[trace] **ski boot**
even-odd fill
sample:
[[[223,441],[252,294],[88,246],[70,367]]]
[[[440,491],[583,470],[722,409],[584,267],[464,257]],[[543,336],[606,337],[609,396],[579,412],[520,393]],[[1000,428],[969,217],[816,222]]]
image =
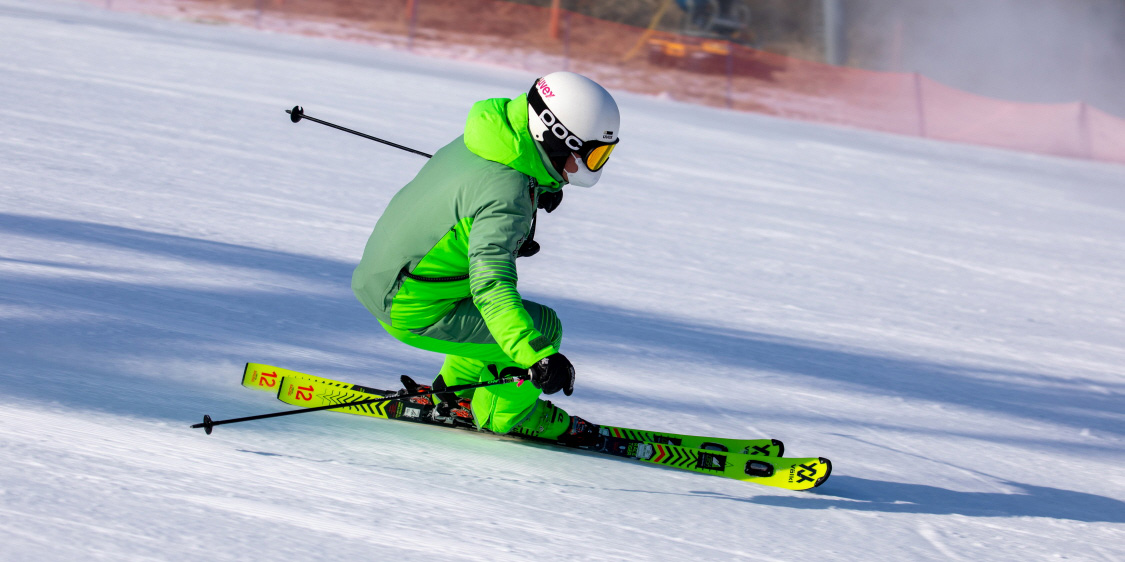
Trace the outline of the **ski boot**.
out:
[[[602,444],[605,438],[600,433],[600,426],[589,422],[577,416],[570,416],[570,426],[564,433],[557,438],[558,443],[570,447],[589,449],[598,449]]]

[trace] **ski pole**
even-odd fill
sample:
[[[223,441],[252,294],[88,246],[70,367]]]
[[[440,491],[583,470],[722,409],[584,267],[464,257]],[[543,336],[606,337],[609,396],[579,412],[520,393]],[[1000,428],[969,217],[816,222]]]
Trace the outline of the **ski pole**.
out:
[[[292,122],[296,123],[304,119],[318,123],[391,146],[409,152],[431,158],[433,155],[395,143],[325,121],[306,115],[300,106],[295,106],[291,109],[285,110],[290,116]],[[531,234],[525,243],[527,249],[521,248],[521,252],[521,256],[528,257],[538,252],[539,245],[533,240],[536,221],[533,217],[533,225]],[[551,212],[561,200],[561,192],[558,193],[556,198],[549,195],[541,195],[541,201],[554,200],[554,204],[547,212]]]
[[[291,109],[285,110],[290,116],[292,122],[296,123],[304,119],[318,123],[387,145],[409,152],[430,158],[432,155],[395,143],[366,134],[309,116],[304,114],[303,109],[299,106],[295,106]]]
[[[311,412],[323,410],[345,408],[389,401],[404,400],[419,396],[432,395],[436,391],[431,391],[412,394],[401,394],[374,398],[338,404],[332,404],[309,408],[304,408],[259,415],[237,418],[215,421],[208,415],[204,415],[203,422],[189,426],[193,428],[203,428],[207,435],[211,434],[214,426]],[[451,386],[440,389],[442,393],[455,392],[514,382],[521,384],[529,379],[529,374],[506,376],[488,382]]]

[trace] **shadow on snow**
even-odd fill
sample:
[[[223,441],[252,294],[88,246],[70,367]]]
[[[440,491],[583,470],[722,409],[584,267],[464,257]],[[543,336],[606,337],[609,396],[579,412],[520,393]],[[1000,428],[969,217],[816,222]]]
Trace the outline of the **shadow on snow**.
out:
[[[959,515],[975,517],[1039,517],[1087,522],[1125,523],[1125,502],[1106,497],[1075,491],[1010,482],[1003,483],[1017,489],[1018,493],[960,492],[934,486],[880,481],[835,474],[824,487],[801,495],[737,497],[709,492],[694,492],[698,494],[762,505],[800,509],[832,509],[892,513],[947,515]]]
[[[6,367],[0,374],[7,395],[61,405],[187,423],[205,409],[245,412],[255,393],[231,393],[226,386],[215,389],[217,379],[237,385],[238,366],[248,358],[312,372],[371,378],[372,373],[393,373],[370,382],[393,381],[401,372],[421,376],[436,369],[440,358],[415,363],[396,353],[389,359],[373,349],[355,349],[357,340],[396,346],[348,291],[352,263],[81,221],[0,213],[0,234],[137,252],[136,259],[157,256],[218,266],[233,266],[298,278],[317,287],[317,292],[294,289],[164,287],[116,280],[0,273],[0,302],[32,311],[4,320],[0,356]],[[554,307],[566,321],[568,345],[584,354],[606,354],[621,362],[642,357],[698,358],[704,365],[722,365],[737,370],[778,372],[810,380],[864,386],[871,392],[967,406],[1017,417],[1038,418],[1120,434],[1112,418],[1121,414],[1120,403],[1075,384],[1050,389],[1035,385],[1036,373],[983,371],[961,366],[895,358],[798,340],[695,324],[660,315],[553,297],[540,299]],[[957,492],[932,486],[883,482],[835,474],[830,489],[839,499],[816,494],[727,499],[802,509],[842,509],[905,513],[1054,517],[1082,521],[1125,522],[1125,504],[1113,499],[1077,492],[1013,483],[1023,494]],[[174,373],[145,373],[121,366],[131,356],[141,365],[227,362],[233,372],[201,381],[186,380]],[[67,255],[21,260],[0,256],[0,262],[111,274],[130,270],[135,264],[86,265]],[[653,404],[646,396],[604,393],[604,400],[630,400],[650,406],[683,409],[685,404]],[[1005,383],[990,382],[989,375],[1004,375]]]

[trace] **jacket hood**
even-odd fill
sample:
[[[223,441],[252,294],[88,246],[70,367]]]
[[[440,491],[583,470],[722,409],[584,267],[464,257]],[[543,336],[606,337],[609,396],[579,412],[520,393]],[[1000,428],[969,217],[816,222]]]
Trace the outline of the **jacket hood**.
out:
[[[464,140],[466,147],[475,154],[485,159],[503,164],[536,179],[539,186],[547,191],[557,191],[563,186],[562,180],[553,173],[545,163],[538,147],[528,128],[528,107],[525,93],[514,99],[496,98],[476,102],[470,110],[465,127]]]

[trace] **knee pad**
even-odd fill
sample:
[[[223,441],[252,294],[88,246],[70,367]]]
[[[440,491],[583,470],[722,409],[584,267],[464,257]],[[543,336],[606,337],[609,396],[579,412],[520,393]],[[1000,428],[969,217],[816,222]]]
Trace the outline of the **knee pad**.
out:
[[[569,429],[571,418],[569,414],[549,401],[539,400],[530,416],[510,432],[526,436],[551,440],[556,440]]]

